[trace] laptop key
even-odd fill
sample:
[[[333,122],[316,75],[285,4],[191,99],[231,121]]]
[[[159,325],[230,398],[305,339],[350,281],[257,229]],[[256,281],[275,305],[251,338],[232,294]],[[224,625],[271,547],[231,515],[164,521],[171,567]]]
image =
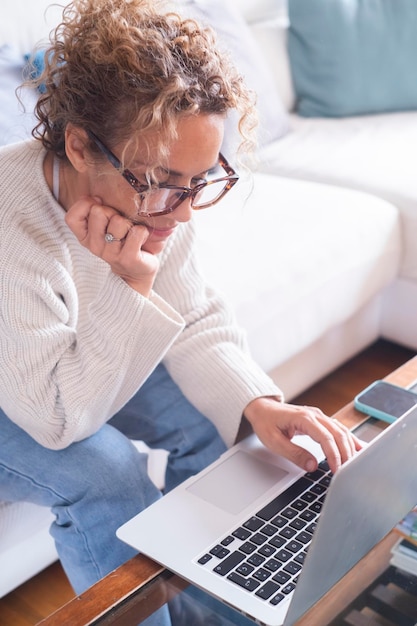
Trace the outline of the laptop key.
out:
[[[227,579],[235,583],[249,591],[254,591],[260,584],[260,582],[255,580],[251,578],[246,578],[240,575],[235,572],[231,572],[227,577]]]
[[[255,592],[255,595],[262,598],[263,599],[269,599],[272,594],[276,592],[279,588],[277,584],[276,584],[272,581],[268,581],[268,582]]]
[[[226,546],[233,542],[235,538],[229,535],[228,536],[224,538],[221,542],[222,545]]]
[[[316,495],[312,493],[310,492],[312,491],[306,491],[305,493],[301,494],[300,498],[308,503],[309,503],[313,502],[316,498]]]
[[[232,534],[233,536],[240,540],[245,541],[251,534],[252,533],[248,530],[243,528],[244,527],[240,527],[233,531]]]
[[[246,562],[241,564],[236,568],[236,572],[246,577],[250,575],[254,570],[255,568]]]
[[[284,526],[284,525],[289,521],[280,515],[277,516],[271,520],[271,524],[279,528]]]
[[[222,559],[228,555],[229,553],[230,555],[230,550],[218,544],[208,551],[213,555],[220,559]]]
[[[320,466],[313,472],[309,472],[304,475],[311,480],[313,482],[315,482],[322,478],[325,472]]]
[[[198,559],[198,563],[203,565],[209,561],[213,558],[212,555],[211,555],[207,553]]]
[[[317,525],[317,523],[316,522],[312,522],[312,523],[308,525],[304,530],[312,534],[315,532]]]
[[[217,565],[213,569],[214,572],[223,576],[230,572],[233,568],[240,564],[246,557],[243,553],[237,551],[232,553]]]
[[[270,602],[272,605],[276,605],[284,599],[285,597],[283,594],[279,593],[272,598],[271,598]]]
[[[328,463],[326,459],[325,459],[319,463],[319,468],[326,472],[330,472],[330,468]]]
[[[303,565],[306,556],[306,552],[301,552],[294,557],[294,561],[295,561]]]
[[[240,546],[240,550],[246,554],[250,554],[256,550],[257,546],[249,541],[244,543]]]
[[[285,585],[290,579],[291,575],[283,571],[280,571],[275,574],[272,578],[274,581],[281,585]]]
[[[325,475],[319,482],[319,484],[323,485],[326,489],[329,487],[331,480],[332,477],[329,475]]]
[[[254,574],[253,577],[262,582],[264,581],[271,576],[271,571],[269,571],[263,568],[259,568]]]
[[[300,514],[300,518],[301,518],[307,522],[311,522],[311,521],[316,519],[317,515],[315,512],[309,509],[307,509]]]
[[[284,537],[287,539],[291,539],[297,532],[297,530],[288,526],[279,531],[279,535]]]
[[[302,529],[306,526],[307,522],[299,518],[296,518],[290,522],[289,526],[297,530],[301,530]]]
[[[268,535],[268,536],[272,536],[277,532],[277,528],[274,526],[270,524],[266,524],[262,529],[262,533]]]
[[[278,569],[282,567],[282,563],[273,558],[270,558],[265,564],[265,568],[266,568],[272,572],[274,572],[278,570]]]
[[[298,499],[291,503],[291,507],[299,511],[303,510],[307,507],[307,503],[306,501],[301,499]]]
[[[288,583],[286,586],[281,589],[282,593],[286,594],[286,595],[292,592],[295,588],[295,584],[291,583]]]
[[[268,543],[275,547],[276,548],[281,548],[286,542],[285,538],[282,537],[277,535],[277,536],[271,538]]]
[[[265,557],[262,556],[256,553],[254,554],[252,554],[247,560],[247,562],[255,566],[256,567],[260,565],[265,562]]]
[[[311,491],[312,492],[317,495],[321,495],[326,491],[326,487],[325,487],[319,483],[317,483],[313,485],[312,484]]]
[[[261,520],[254,516],[249,519],[243,524],[243,527],[254,532],[256,531],[263,526],[265,522]]]
[[[282,562],[286,562],[287,561],[293,556],[292,553],[284,549],[280,550],[279,550],[275,556],[275,558],[276,558]]]
[[[270,521],[275,516],[284,508],[289,504],[311,485],[310,481],[304,477],[302,477],[286,490],[286,491],[279,495],[257,513],[258,516],[266,521]]]
[[[294,509],[290,507],[288,507],[282,511],[282,516],[288,519],[292,519],[297,516],[297,511]]]
[[[311,534],[304,531],[301,531],[296,537],[295,539],[300,542],[304,544],[306,544],[310,542],[312,538],[312,536]]]
[[[299,551],[303,548],[303,544],[295,540],[291,540],[293,541],[288,542],[285,548],[294,553],[300,552]]]
[[[302,567],[300,564],[293,561],[289,561],[291,562],[286,563],[283,569],[290,574],[293,575],[298,573]]]
[[[258,553],[266,557],[270,557],[271,556],[276,552],[276,548],[269,544],[265,544],[259,548]]]
[[[256,533],[251,537],[251,541],[257,545],[261,545],[266,542],[268,538],[267,536],[262,534],[263,533]]]
[[[316,501],[316,502],[310,505],[309,509],[315,513],[318,514],[320,513],[323,505],[322,502],[318,501]]]

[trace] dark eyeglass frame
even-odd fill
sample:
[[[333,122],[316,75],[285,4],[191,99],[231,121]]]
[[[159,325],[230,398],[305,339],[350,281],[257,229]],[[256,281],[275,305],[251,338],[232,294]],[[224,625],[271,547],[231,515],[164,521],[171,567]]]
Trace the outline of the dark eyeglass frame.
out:
[[[239,176],[229,164],[224,156],[220,152],[218,162],[226,172],[227,176],[203,182],[198,184],[192,188],[185,186],[178,186],[162,183],[153,186],[142,184],[130,170],[123,167],[122,163],[114,154],[92,131],[88,130],[87,133],[89,137],[108,160],[112,164],[135,191],[139,194],[144,194],[150,191],[160,189],[176,190],[181,193],[171,206],[160,211],[156,210],[156,212],[138,211],[138,215],[144,217],[160,216],[168,214],[172,212],[183,202],[189,197],[191,201],[191,207],[195,210],[204,209],[214,205],[222,199],[226,194],[239,180]],[[220,182],[225,182],[225,186],[221,193],[213,200],[198,206],[193,206],[194,199],[202,189],[212,184]]]

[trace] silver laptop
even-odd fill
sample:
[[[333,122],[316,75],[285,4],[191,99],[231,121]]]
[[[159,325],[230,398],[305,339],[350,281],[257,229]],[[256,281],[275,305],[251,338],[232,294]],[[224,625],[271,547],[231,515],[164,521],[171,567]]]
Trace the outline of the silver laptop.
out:
[[[119,538],[200,588],[262,624],[270,626],[292,625],[417,504],[417,408],[413,408],[382,432],[376,426],[377,434],[365,448],[330,477],[320,448],[306,436],[299,436],[297,442],[311,450],[322,463],[322,469],[313,474],[305,474],[288,461],[271,453],[252,435],[233,447],[208,468],[185,482],[117,530]],[[367,433],[359,430],[358,435],[365,440]],[[374,422],[371,417],[365,427]]]

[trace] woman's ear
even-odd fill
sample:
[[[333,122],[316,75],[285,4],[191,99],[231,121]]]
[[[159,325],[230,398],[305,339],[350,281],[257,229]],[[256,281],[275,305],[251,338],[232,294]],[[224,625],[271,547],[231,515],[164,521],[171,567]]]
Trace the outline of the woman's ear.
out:
[[[86,132],[82,129],[71,124],[68,124],[65,131],[65,148],[67,157],[76,171],[80,173],[85,172],[89,165],[91,165],[91,157],[88,148],[88,137]]]

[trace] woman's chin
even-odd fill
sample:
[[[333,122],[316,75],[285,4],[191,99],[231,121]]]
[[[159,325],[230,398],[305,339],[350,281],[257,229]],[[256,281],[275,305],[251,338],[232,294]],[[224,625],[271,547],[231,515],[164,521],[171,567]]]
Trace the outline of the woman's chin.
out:
[[[166,245],[166,240],[164,241],[148,241],[142,246],[143,250],[149,253],[154,255],[158,254],[163,251]]]

